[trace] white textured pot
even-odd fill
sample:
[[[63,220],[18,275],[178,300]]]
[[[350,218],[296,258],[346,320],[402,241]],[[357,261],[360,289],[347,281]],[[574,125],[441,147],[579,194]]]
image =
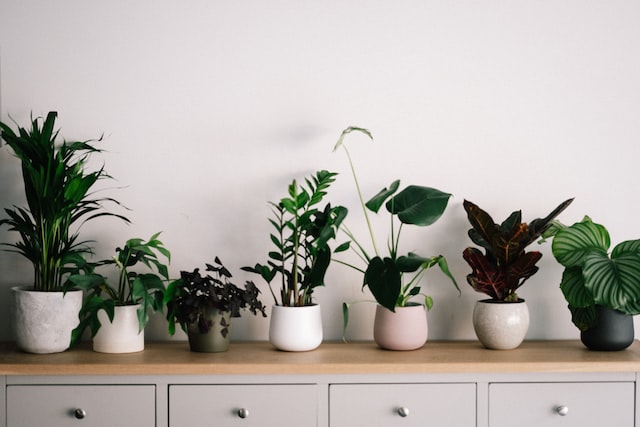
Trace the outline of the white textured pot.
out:
[[[144,330],[139,331],[139,324],[137,316],[137,311],[140,305],[128,305],[124,306],[116,306],[114,314],[113,322],[110,322],[107,313],[103,310],[98,311],[98,318],[101,324],[100,328],[93,339],[93,350],[97,352],[106,353],[129,353],[138,352],[144,350]]]
[[[428,336],[428,327],[426,309],[424,305],[415,304],[403,307],[395,307],[395,313],[380,305],[377,304],[374,323],[374,340],[381,348],[389,350],[414,350],[422,347],[426,343]]]
[[[15,299],[15,324],[16,340],[18,348],[26,352],[41,354],[63,352],[69,348],[72,332],[79,324],[79,314],[82,304],[83,292],[79,290],[70,291],[65,294],[61,292],[49,292],[35,291],[20,287],[12,288]]]
[[[521,300],[517,302],[498,302],[489,299],[476,302],[473,313],[473,323],[474,329],[479,340],[484,346],[490,349],[505,350],[517,348],[523,341],[529,327],[529,311],[525,301]]]
[[[279,350],[288,351],[307,351],[315,349],[321,344],[323,337],[322,322],[320,305],[315,305],[299,307],[290,307],[275,305],[272,308],[270,319],[269,336],[270,343]]]

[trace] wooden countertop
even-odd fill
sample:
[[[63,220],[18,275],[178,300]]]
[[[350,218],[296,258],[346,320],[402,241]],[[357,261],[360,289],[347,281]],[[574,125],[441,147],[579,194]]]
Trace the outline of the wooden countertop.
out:
[[[341,343],[324,343],[315,351],[295,353],[277,351],[268,342],[232,342],[229,351],[222,353],[196,353],[189,351],[188,343],[172,341],[146,343],[145,351],[129,354],[105,354],[93,352],[88,343],[62,353],[43,355],[28,354],[16,350],[14,343],[0,343],[0,375],[232,375],[293,374],[400,374],[445,373],[550,372],[640,372],[640,344],[637,340],[627,350],[616,352],[595,352],[587,350],[579,341],[555,341],[525,341],[518,349],[505,351],[487,350],[475,341],[428,342],[422,349],[406,352],[381,350],[373,342]]]

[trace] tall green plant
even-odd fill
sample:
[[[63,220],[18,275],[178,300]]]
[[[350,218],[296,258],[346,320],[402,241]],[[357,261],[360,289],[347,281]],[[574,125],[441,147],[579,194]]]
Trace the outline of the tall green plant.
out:
[[[331,261],[332,251],[329,242],[336,237],[337,230],[349,211],[343,206],[332,207],[329,202],[322,209],[318,207],[326,195],[329,187],[335,181],[336,173],[321,170],[305,180],[306,186],[300,186],[295,179],[288,187],[288,197],[284,197],[278,203],[270,202],[273,218],[269,220],[275,231],[269,236],[276,250],[269,252],[267,264],[256,263],[254,267],[245,267],[241,269],[260,275],[268,284],[276,304],[286,306],[304,306],[312,304],[312,295],[315,288],[324,285],[324,278]],[[280,277],[280,296],[276,296],[271,284],[276,275]],[[337,247],[336,251],[345,250],[348,246],[344,244]]]
[[[82,224],[101,216],[114,216],[128,222],[124,216],[104,211],[103,203],[120,204],[116,200],[106,197],[96,197],[92,189],[99,180],[110,178],[103,167],[90,172],[86,168],[90,155],[102,151],[91,145],[101,139],[57,143],[58,132],[55,128],[56,112],[49,112],[46,118],[32,118],[30,128],[23,128],[14,122],[17,128],[15,132],[8,124],[0,122],[1,137],[12,150],[21,163],[27,207],[4,208],[8,217],[0,220],[0,225],[7,225],[10,230],[18,232],[21,239],[17,242],[4,244],[10,247],[9,251],[19,253],[32,263],[34,270],[34,289],[41,291],[56,291],[61,290],[67,275],[78,270],[86,254],[91,252],[89,241],[80,241],[78,232]]]
[[[412,252],[400,256],[399,246],[401,233],[404,225],[428,226],[436,222],[444,212],[451,194],[429,187],[410,185],[398,192],[400,185],[400,180],[394,181],[388,188],[384,188],[377,194],[365,203],[352,159],[343,139],[352,132],[361,132],[373,141],[373,136],[366,128],[350,127],[343,131],[333,151],[343,148],[348,160],[367,225],[373,249],[373,256],[368,252],[346,225],[341,226],[343,230],[355,245],[355,253],[367,264],[364,269],[342,261],[337,261],[363,273],[363,287],[368,286],[378,303],[392,311],[397,307],[407,306],[412,298],[421,293],[420,282],[426,270],[437,265],[459,292],[459,288],[448,267],[445,257],[441,255],[424,257]],[[390,215],[390,231],[388,239],[388,255],[384,256],[379,250],[368,212],[378,213],[383,205]],[[427,308],[431,308],[433,303],[430,296],[423,294]],[[345,324],[348,317],[348,304],[344,303],[343,310],[345,317]],[[409,281],[404,281],[406,274],[411,274]]]

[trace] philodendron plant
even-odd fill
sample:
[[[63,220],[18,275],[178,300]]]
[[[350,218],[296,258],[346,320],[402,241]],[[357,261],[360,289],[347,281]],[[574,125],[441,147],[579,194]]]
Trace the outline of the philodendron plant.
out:
[[[260,275],[268,284],[276,305],[289,306],[305,306],[314,304],[312,300],[314,289],[319,286],[324,286],[324,278],[332,257],[331,240],[335,239],[338,229],[348,212],[344,206],[332,207],[329,202],[323,207],[318,206],[323,200],[330,185],[335,181],[336,174],[322,169],[305,180],[306,187],[299,185],[295,179],[288,187],[288,197],[284,197],[278,202],[270,202],[274,218],[269,220],[275,231],[269,236],[276,249],[268,253],[268,260],[266,264],[257,263],[254,267],[245,267],[241,269]],[[274,292],[271,281],[280,276],[279,296]],[[349,245],[341,244],[334,251],[345,250]]]
[[[428,226],[436,222],[444,212],[451,194],[429,187],[410,185],[399,191],[400,181],[394,180],[388,188],[384,188],[365,203],[351,157],[343,139],[352,132],[360,132],[373,141],[372,134],[365,128],[349,127],[343,131],[333,151],[342,148],[346,154],[369,232],[372,250],[368,250],[358,241],[353,233],[343,224],[342,229],[354,244],[352,248],[364,262],[365,266],[361,267],[341,261],[337,261],[363,273],[363,287],[368,287],[378,304],[392,311],[397,307],[403,307],[409,304],[412,298],[421,294],[420,282],[425,272],[436,265],[449,278],[456,289],[460,291],[457,284],[448,267],[445,257],[441,255],[425,257],[413,252],[401,255],[399,246],[401,231],[405,225]],[[369,216],[369,211],[377,215],[383,206],[390,216],[390,232],[388,238],[388,254],[383,254],[378,247]],[[434,302],[430,296],[422,294],[426,307],[430,309]],[[349,304],[343,303],[343,312],[346,326]]]
[[[556,221],[542,237],[547,238],[553,237],[552,252],[557,261],[565,267],[562,277],[560,287],[571,311],[573,323],[583,332],[596,326],[597,320],[595,305],[601,305],[631,315],[640,314],[640,239],[623,241],[617,245],[609,252],[611,246],[610,235],[605,227],[593,221],[586,215],[583,220],[570,226],[564,225]]]
[[[91,271],[86,274],[75,274],[69,277],[69,285],[85,290],[86,294],[82,309],[80,313],[80,324],[73,332],[72,343],[78,342],[86,328],[90,328],[92,338],[97,333],[101,325],[97,315],[100,310],[104,310],[112,323],[116,306],[135,305],[140,304],[137,313],[140,332],[148,324],[150,312],[162,312],[165,284],[169,279],[168,269],[167,265],[170,260],[170,253],[158,238],[160,233],[156,233],[146,241],[139,238],[134,238],[127,240],[124,246],[116,248],[116,254],[111,258],[92,264],[87,264],[86,270]],[[114,266],[118,274],[118,282],[116,286],[109,284],[107,278],[95,271],[97,266]],[[139,267],[144,268],[146,272],[139,271]]]
[[[476,244],[484,249],[484,254],[479,248],[469,247],[463,251],[463,257],[473,270],[467,277],[467,281],[475,291],[486,294],[494,301],[515,302],[519,300],[517,290],[532,276],[539,270],[536,264],[542,256],[542,252],[536,251],[525,252],[525,249],[551,227],[552,220],[560,214],[574,199],[568,199],[555,208],[547,217],[535,219],[528,224],[522,222],[522,215],[520,210],[512,212],[501,224],[495,223],[491,216],[472,202],[465,200],[463,205],[472,228],[468,232],[469,238]]]

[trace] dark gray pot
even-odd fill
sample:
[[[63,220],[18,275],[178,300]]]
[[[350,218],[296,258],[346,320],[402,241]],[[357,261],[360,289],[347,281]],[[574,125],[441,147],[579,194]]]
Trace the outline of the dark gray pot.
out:
[[[596,305],[597,326],[586,331],[581,332],[581,341],[589,350],[604,351],[616,351],[623,350],[630,346],[634,339],[634,329],[633,316],[625,314],[619,311],[607,307]]]

